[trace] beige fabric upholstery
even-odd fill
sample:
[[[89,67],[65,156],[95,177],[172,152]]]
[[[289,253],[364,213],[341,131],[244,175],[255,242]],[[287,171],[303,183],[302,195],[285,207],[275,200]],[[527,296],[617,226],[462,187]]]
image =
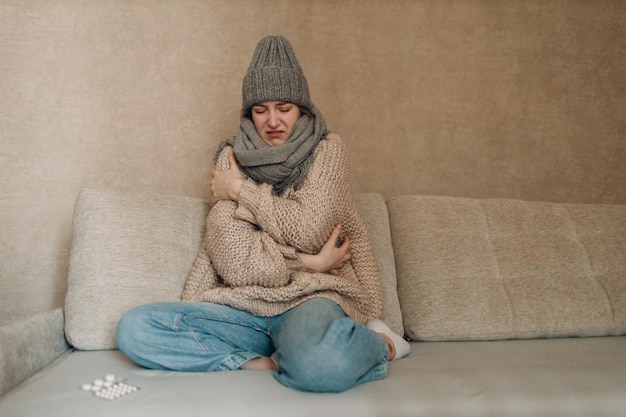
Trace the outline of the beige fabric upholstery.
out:
[[[188,272],[197,254],[201,239],[208,206],[202,200],[183,197],[141,193],[126,193],[104,190],[88,189],[81,192],[75,205],[73,229],[73,236],[66,302],[66,338],[76,348],[85,350],[115,348],[115,330],[120,317],[128,310],[140,304],[165,301],[178,301]]]
[[[411,339],[432,341],[615,335],[625,334],[626,327],[626,206],[559,204],[498,199],[477,199],[438,197],[405,196],[391,199],[388,204],[397,268],[399,295],[405,328]]]
[[[127,193],[108,190],[86,189],[79,194],[75,207],[68,290],[66,301],[66,337],[74,347],[85,350],[110,349],[115,348],[115,330],[120,317],[127,311],[137,305],[163,301],[178,301],[189,270],[197,254],[203,234],[208,205],[204,200],[175,196],[141,193]],[[391,327],[398,332],[403,332],[396,289],[394,258],[390,240],[386,205],[379,193],[357,196],[358,209],[362,212],[377,255],[377,262],[383,272],[385,295],[384,313]]]
[[[376,193],[370,193],[366,194],[359,194],[355,196],[357,207],[366,225],[377,261],[383,286],[384,296],[383,316],[386,323],[398,334],[404,334],[401,311],[397,291],[396,268],[389,225],[388,213],[385,201],[381,195]]]

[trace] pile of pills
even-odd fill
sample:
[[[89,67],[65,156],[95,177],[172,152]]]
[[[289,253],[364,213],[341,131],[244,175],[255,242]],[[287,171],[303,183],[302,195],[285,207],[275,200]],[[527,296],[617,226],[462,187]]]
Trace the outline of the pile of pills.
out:
[[[136,391],[140,388],[125,383],[124,380],[116,378],[116,375],[108,374],[102,379],[97,379],[90,383],[86,383],[81,386],[81,390],[92,392],[97,397],[108,400],[113,400]]]

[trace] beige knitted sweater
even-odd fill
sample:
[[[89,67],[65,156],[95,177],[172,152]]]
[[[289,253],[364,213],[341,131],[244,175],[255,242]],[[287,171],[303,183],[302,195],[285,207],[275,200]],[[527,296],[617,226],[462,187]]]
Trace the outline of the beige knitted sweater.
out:
[[[223,200],[216,203],[208,213],[205,236],[199,254],[188,276],[182,296],[184,302],[211,302],[227,305],[262,316],[272,316],[282,313],[306,300],[316,297],[323,297],[333,300],[352,318],[363,323],[368,319],[382,317],[382,289],[379,274],[368,235],[351,193],[348,161],[344,144],[338,135],[330,133],[318,146],[306,180],[298,191],[290,189],[281,197],[273,194],[271,185],[258,183],[247,177],[239,195],[239,203]],[[336,224],[342,225],[342,232],[350,237],[351,260],[344,265],[339,276],[306,271],[296,256],[296,252],[315,254],[321,249]],[[233,148],[227,147],[222,152],[216,164],[216,170],[228,169],[228,155]]]

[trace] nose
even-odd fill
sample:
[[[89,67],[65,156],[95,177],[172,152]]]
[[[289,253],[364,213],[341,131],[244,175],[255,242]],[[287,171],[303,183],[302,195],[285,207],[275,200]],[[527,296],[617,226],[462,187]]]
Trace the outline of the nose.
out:
[[[274,110],[270,110],[269,113],[268,122],[268,126],[273,128],[278,127],[279,123],[280,125],[279,117],[278,113]]]

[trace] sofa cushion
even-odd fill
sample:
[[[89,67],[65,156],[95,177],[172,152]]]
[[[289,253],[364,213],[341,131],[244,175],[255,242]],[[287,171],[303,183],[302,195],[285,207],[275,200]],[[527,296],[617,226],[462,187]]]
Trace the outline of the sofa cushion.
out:
[[[208,206],[203,200],[184,197],[142,193],[127,193],[107,190],[85,189],[79,194],[74,208],[73,235],[65,309],[66,313],[65,331],[67,339],[74,347],[84,350],[116,348],[115,331],[120,317],[128,310],[138,305],[155,302],[179,300],[189,270],[197,254],[202,238]]]
[[[562,204],[496,199],[479,199],[419,196],[404,196],[390,199],[388,205],[397,268],[398,290],[406,332],[412,339],[433,341],[617,335],[626,333],[626,206],[609,205]]]
[[[32,381],[0,399],[0,417],[138,417],[204,416],[305,417],[335,416],[348,417],[477,417],[496,416],[623,417],[626,406],[626,337],[474,342],[416,343],[412,346],[414,352],[404,359],[390,362],[389,378],[360,385],[340,394],[329,393],[315,394],[289,389],[278,383],[269,372],[179,372],[144,369],[134,364],[119,351],[76,352],[64,357]],[[113,401],[102,400],[78,388],[108,374],[114,374],[140,390]]]
[[[79,195],[74,208],[73,234],[66,304],[66,321],[65,330],[68,341],[75,347],[82,350],[116,349],[115,332],[118,321],[125,312],[138,305],[156,302],[179,300],[188,272],[196,257],[202,240],[208,205],[205,201],[188,197],[94,189],[85,189]],[[395,269],[385,202],[379,194],[357,195],[357,204],[372,238],[379,266],[383,272],[385,293],[384,314],[390,325],[396,332],[402,332],[402,322],[396,290]]]
[[[391,237],[387,207],[382,195],[375,193],[357,194],[355,198],[358,210],[365,223],[372,245],[381,277],[384,295],[383,314],[384,320],[392,330],[399,334],[404,333],[401,313],[397,289],[396,268]]]

